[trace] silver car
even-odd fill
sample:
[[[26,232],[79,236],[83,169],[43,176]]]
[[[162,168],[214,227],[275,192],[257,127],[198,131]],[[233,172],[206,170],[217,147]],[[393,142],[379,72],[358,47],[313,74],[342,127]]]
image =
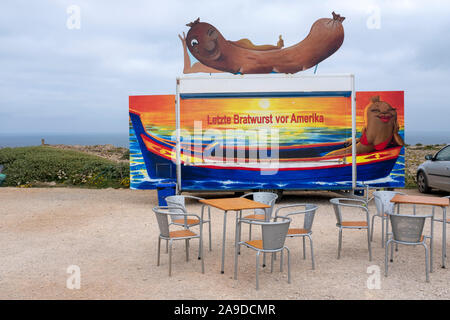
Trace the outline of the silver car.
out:
[[[434,156],[430,154],[425,156],[426,161],[424,163],[420,164],[417,170],[417,183],[419,191],[423,193],[427,193],[431,191],[431,188],[434,188],[450,192],[450,145],[447,145],[435,154]]]

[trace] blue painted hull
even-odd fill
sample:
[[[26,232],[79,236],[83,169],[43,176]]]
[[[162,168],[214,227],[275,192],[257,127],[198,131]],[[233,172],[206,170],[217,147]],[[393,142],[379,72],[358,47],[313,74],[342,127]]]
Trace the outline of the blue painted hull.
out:
[[[231,169],[223,169],[215,167],[182,166],[182,189],[191,190],[204,189],[205,183],[199,184],[198,181],[207,181],[212,179],[211,187],[215,184],[215,180],[223,180],[228,183],[228,188],[243,189],[291,189],[295,190],[308,189],[350,189],[352,185],[352,165],[348,164],[349,165],[323,168],[288,170],[279,169],[271,174],[262,174],[261,170],[252,170],[235,168]],[[389,175],[397,159],[392,159],[388,161],[366,164],[357,166],[357,171],[358,181],[366,181],[375,180]]]

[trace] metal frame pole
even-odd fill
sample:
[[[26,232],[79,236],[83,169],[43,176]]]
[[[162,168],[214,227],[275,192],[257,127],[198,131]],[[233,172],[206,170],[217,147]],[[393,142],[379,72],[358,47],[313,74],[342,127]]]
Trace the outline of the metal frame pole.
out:
[[[352,187],[353,191],[356,188],[357,174],[356,151],[356,103],[355,86],[354,75],[351,75],[351,104],[352,126]]]
[[[176,179],[177,177],[176,190],[176,191],[178,195],[181,191],[181,150],[180,139],[181,141],[180,134],[180,82],[180,78],[176,78],[176,101],[175,105],[176,121]]]

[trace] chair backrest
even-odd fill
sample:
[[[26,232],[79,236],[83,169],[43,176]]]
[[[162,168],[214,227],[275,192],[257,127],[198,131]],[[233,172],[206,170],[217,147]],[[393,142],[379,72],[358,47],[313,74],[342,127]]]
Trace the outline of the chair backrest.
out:
[[[185,203],[185,197],[182,195],[172,195],[174,196],[169,196],[165,198],[166,201],[168,206],[170,207],[169,212],[174,213],[180,213],[180,215],[170,215],[172,221],[175,220],[183,219],[184,217],[184,213],[186,212]]]
[[[276,214],[279,217],[290,217],[294,215],[303,215],[303,228],[309,232],[311,231],[316,211],[317,211],[318,207],[317,205],[306,203],[301,203],[295,204],[290,205],[282,206],[277,209]],[[283,214],[280,213],[282,210]]]
[[[345,207],[360,208],[365,214],[367,222],[367,225],[369,225],[369,211],[367,205],[367,201],[362,199],[350,198],[332,198],[334,199],[330,199],[330,203],[332,203],[336,218],[337,222],[337,226],[342,226],[343,218],[342,220],[342,215],[343,211],[342,211],[341,207]]]
[[[310,204],[305,204],[305,210],[307,211],[305,214],[304,221],[303,225],[304,224],[303,228],[308,231],[311,231],[313,222],[314,220],[315,214],[318,208],[316,205]]]
[[[254,210],[255,214],[264,214],[266,218],[266,220],[270,220],[273,210],[275,202],[278,197],[275,193],[267,192],[254,192],[256,193],[252,193],[253,197],[253,200],[262,203],[272,206],[270,208],[260,209],[256,209]]]
[[[374,191],[373,194],[376,207],[378,214],[382,215],[383,214],[388,213],[393,214],[394,208],[394,203],[390,201],[398,192],[390,191]]]
[[[153,210],[155,213],[157,220],[161,236],[165,237],[169,237],[170,232],[169,229],[168,212],[170,212],[169,209],[171,207],[158,207],[160,206],[153,208]]]
[[[431,218],[431,215],[422,216],[412,215],[405,215],[389,214],[390,219],[392,227],[392,231],[394,240],[405,242],[414,243],[420,242],[426,218]]]
[[[261,222],[262,231],[263,249],[266,250],[275,250],[283,248],[291,220],[290,218],[285,217],[281,217],[280,221],[272,222],[274,221],[265,222]]]
[[[342,215],[341,210],[339,204],[340,204],[339,199],[330,199],[331,204],[332,203],[336,218],[338,226],[342,224]]]

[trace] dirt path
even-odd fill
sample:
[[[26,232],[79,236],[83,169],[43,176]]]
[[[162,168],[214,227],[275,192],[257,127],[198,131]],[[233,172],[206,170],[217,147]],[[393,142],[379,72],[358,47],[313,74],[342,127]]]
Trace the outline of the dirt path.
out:
[[[384,251],[381,247],[380,222],[376,220],[373,246],[373,262],[368,262],[366,232],[344,230],[342,259],[336,260],[338,231],[335,225],[335,217],[328,200],[337,194],[326,192],[300,192],[287,194],[280,205],[298,202],[310,202],[320,205],[313,228],[316,269],[312,271],[308,245],[307,260],[302,259],[300,240],[287,240],[292,253],[292,284],[287,284],[287,272],[280,273],[278,263],[271,275],[268,267],[260,272],[260,291],[255,291],[255,252],[243,248],[239,261],[238,281],[232,280],[233,268],[234,214],[228,214],[225,274],[220,274],[220,261],[223,215],[219,210],[212,210],[213,251],[205,254],[206,273],[201,275],[199,261],[196,257],[197,243],[193,240],[191,246],[191,261],[185,262],[183,241],[174,244],[173,277],[168,277],[168,258],[163,249],[160,268],[156,266],[157,224],[151,208],[157,204],[156,191],[71,189],[67,188],[30,189],[0,188],[0,299],[449,299],[450,270],[440,269],[441,247],[441,225],[437,226],[434,261],[435,272],[430,275],[431,283],[425,283],[424,254],[422,247],[402,247],[395,254],[395,262],[391,264],[389,278],[384,277]],[[81,288],[70,290],[65,285],[70,275],[66,269],[72,265],[79,266],[81,273]],[[379,267],[381,272],[381,289],[368,289],[367,281],[370,276],[366,269],[371,266]],[[188,207],[198,213],[201,207],[191,202]],[[372,204],[370,209],[373,214],[376,208]],[[247,236],[247,227],[242,236]]]

